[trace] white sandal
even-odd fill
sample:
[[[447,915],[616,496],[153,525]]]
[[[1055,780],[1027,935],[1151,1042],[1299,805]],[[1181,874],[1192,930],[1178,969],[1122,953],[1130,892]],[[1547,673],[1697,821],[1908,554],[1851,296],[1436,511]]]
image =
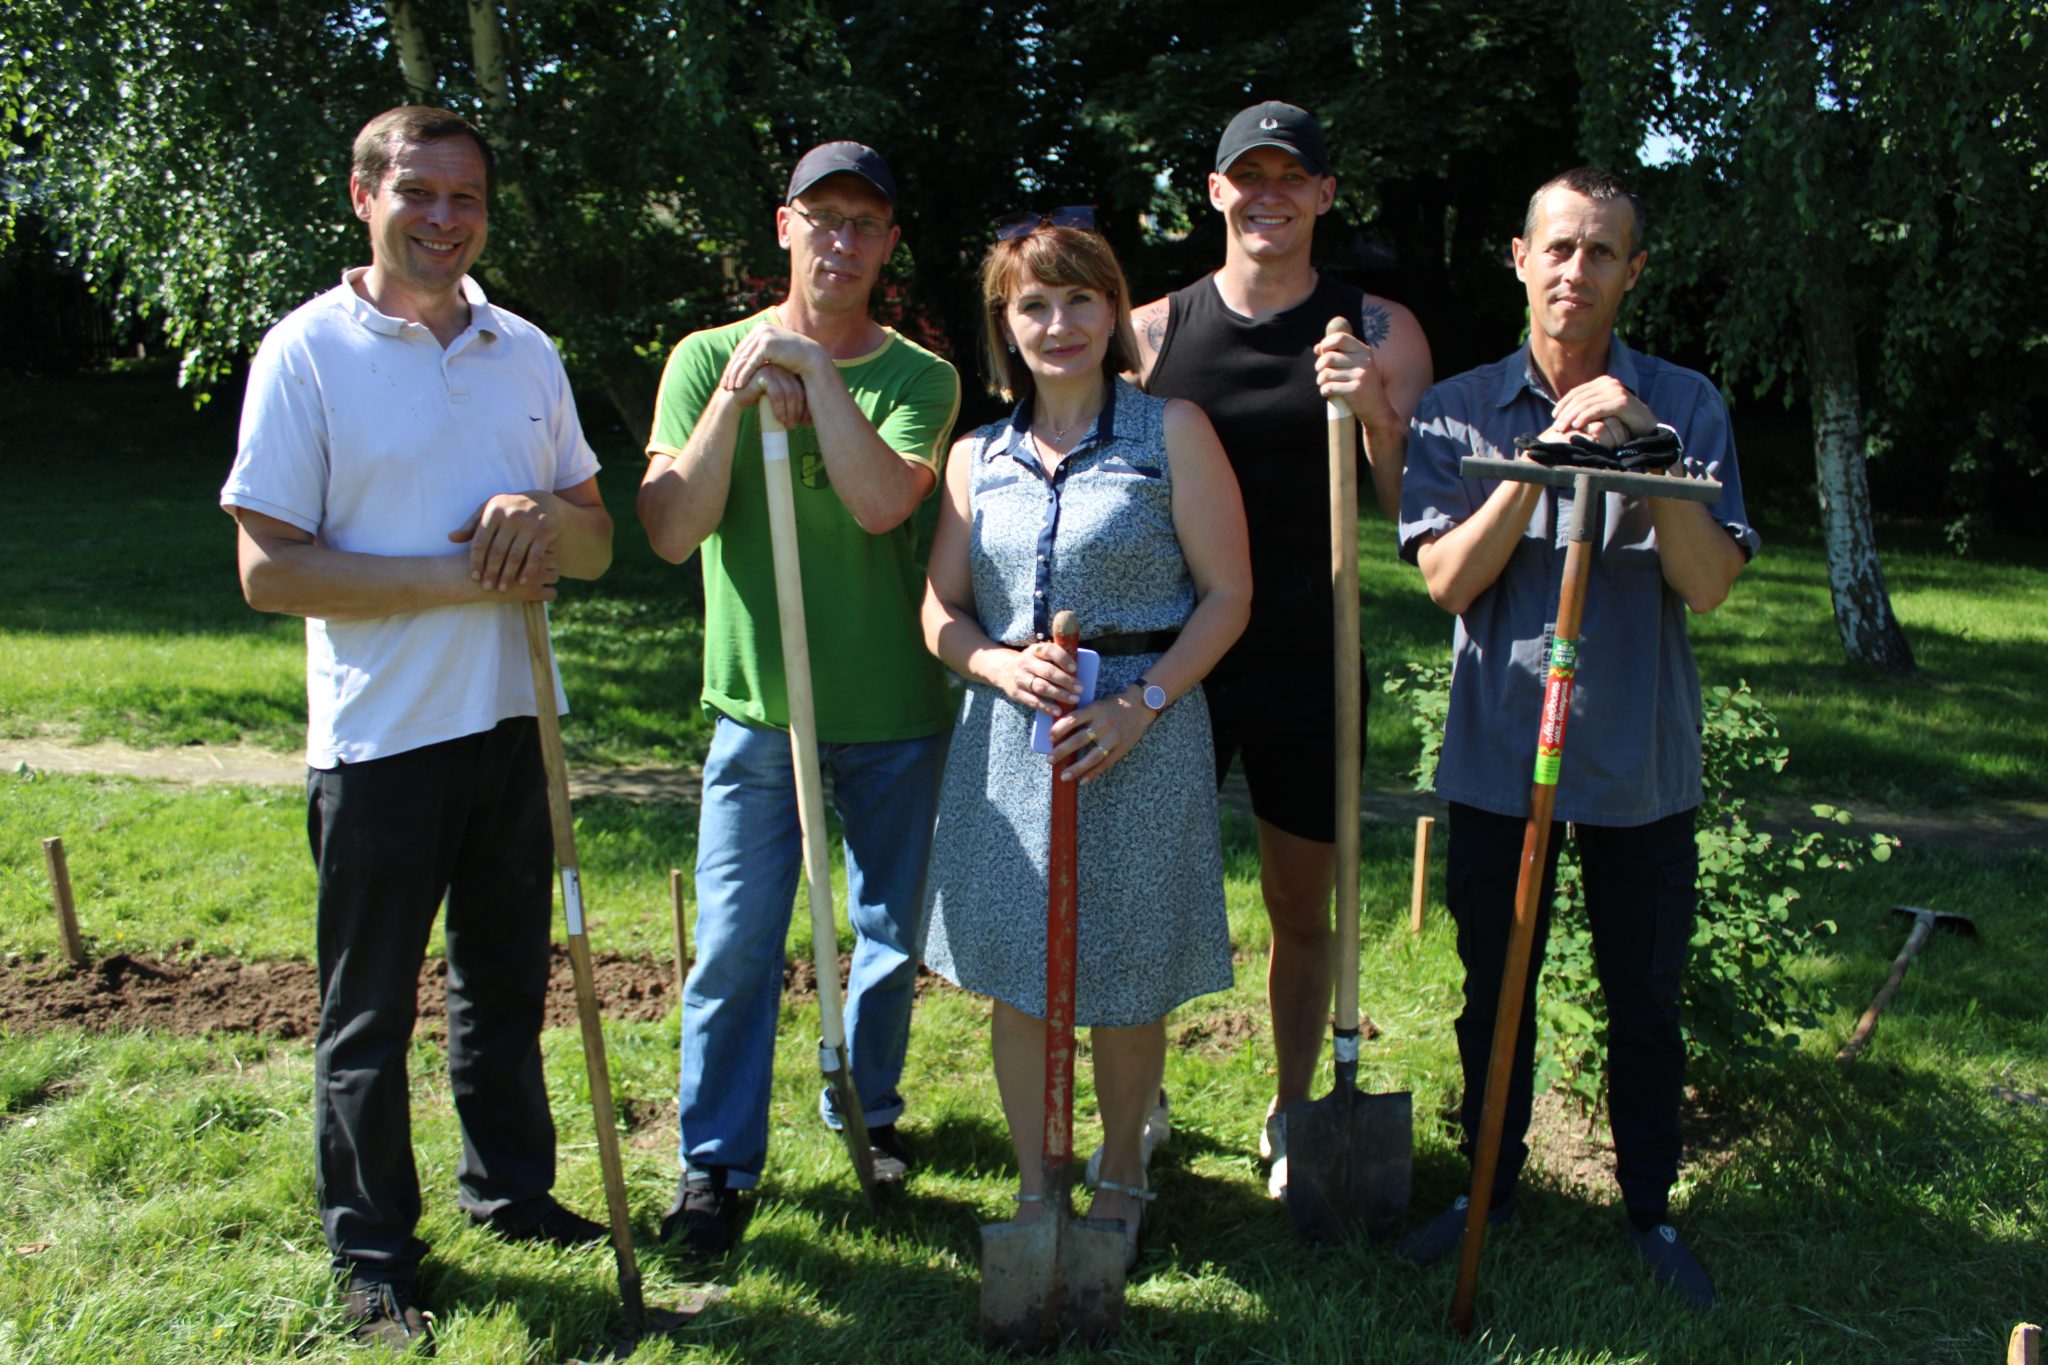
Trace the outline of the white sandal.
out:
[[[1098,1195],[1105,1192],[1124,1195],[1134,1199],[1140,1203],[1140,1219],[1127,1225],[1125,1267],[1127,1273],[1136,1263],[1139,1256],[1139,1243],[1142,1224],[1143,1206],[1157,1200],[1157,1192],[1150,1189],[1108,1180],[1097,1180],[1095,1188]]]
[[[1167,1092],[1162,1088],[1159,1093],[1158,1103],[1147,1116],[1140,1138],[1141,1163],[1148,1171],[1153,1152],[1168,1142],[1171,1135],[1171,1118]],[[1102,1149],[1099,1145],[1090,1156],[1083,1174],[1083,1183],[1092,1190],[1099,1187]]]

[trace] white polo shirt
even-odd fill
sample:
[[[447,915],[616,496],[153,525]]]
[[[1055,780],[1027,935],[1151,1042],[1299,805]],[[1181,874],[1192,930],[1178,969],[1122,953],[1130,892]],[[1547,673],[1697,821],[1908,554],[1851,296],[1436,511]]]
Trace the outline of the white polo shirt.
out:
[[[251,366],[235,462],[219,497],[223,507],[251,509],[296,526],[335,550],[385,556],[468,555],[469,547],[448,540],[492,495],[569,488],[590,479],[600,466],[583,435],[561,358],[544,332],[510,312],[493,308],[471,279],[461,281],[471,312],[470,326],[445,349],[425,326],[383,315],[355,291],[356,268],[336,288],[303,304],[268,332]],[[537,714],[520,605],[512,602],[451,606],[363,621],[307,619],[308,763],[318,769],[359,762],[490,729],[506,717]]]

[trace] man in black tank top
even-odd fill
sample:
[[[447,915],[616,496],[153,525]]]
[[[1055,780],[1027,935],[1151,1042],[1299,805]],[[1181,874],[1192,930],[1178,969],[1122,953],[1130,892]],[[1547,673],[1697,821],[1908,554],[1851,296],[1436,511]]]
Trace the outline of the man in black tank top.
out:
[[[1274,1163],[1268,1189],[1277,1199],[1285,1189],[1284,1136],[1274,1115],[1288,1103],[1308,1099],[1329,1017],[1334,937],[1329,912],[1335,861],[1334,698],[1326,400],[1343,403],[1361,421],[1373,500],[1391,521],[1397,513],[1408,417],[1433,378],[1427,341],[1409,310],[1317,273],[1310,258],[1315,220],[1330,209],[1336,193],[1321,129],[1308,113],[1292,105],[1268,101],[1240,112],[1223,132],[1208,190],[1227,228],[1226,262],[1219,271],[1135,311],[1143,380],[1148,392],[1193,400],[1209,414],[1239,479],[1250,532],[1254,595],[1250,627],[1205,682],[1215,735],[1218,782],[1241,757],[1259,829],[1263,899],[1274,931],[1267,979],[1279,1081],[1261,1149]],[[1328,322],[1341,315],[1357,336],[1324,339]]]

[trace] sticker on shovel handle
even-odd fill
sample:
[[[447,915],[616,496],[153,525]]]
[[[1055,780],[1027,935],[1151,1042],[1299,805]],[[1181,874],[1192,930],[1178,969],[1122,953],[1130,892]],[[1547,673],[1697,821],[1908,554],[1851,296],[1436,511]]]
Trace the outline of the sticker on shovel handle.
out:
[[[1555,786],[1558,780],[1566,723],[1569,714],[1576,662],[1576,640],[1557,638],[1553,640],[1533,781],[1541,785]]]
[[[1077,676],[1080,684],[1081,698],[1075,709],[1090,704],[1095,698],[1099,673],[1100,657],[1097,651],[1079,647],[1075,652],[1077,660]],[[1034,715],[1031,737],[1032,751],[1049,756],[1054,748],[1049,731],[1056,718],[1038,710]]]

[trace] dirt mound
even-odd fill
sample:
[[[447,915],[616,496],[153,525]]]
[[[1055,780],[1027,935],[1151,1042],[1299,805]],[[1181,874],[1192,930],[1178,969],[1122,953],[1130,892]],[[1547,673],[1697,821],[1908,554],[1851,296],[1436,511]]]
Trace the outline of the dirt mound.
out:
[[[163,959],[115,953],[78,970],[62,963],[0,965],[0,1033],[22,1034],[64,1028],[101,1031],[124,1028],[150,1028],[192,1035],[217,1030],[270,1034],[285,1039],[312,1038],[318,1023],[318,981],[314,964],[302,961],[246,962],[228,956]],[[592,956],[596,991],[602,1013],[613,1019],[647,1021],[661,1019],[674,1004],[674,978],[669,964],[607,952]],[[419,1031],[438,1039],[446,1036],[446,960],[432,957],[423,965],[418,993]],[[554,945],[546,1013],[548,1026],[574,1026],[576,1019],[573,979],[566,948]]]

